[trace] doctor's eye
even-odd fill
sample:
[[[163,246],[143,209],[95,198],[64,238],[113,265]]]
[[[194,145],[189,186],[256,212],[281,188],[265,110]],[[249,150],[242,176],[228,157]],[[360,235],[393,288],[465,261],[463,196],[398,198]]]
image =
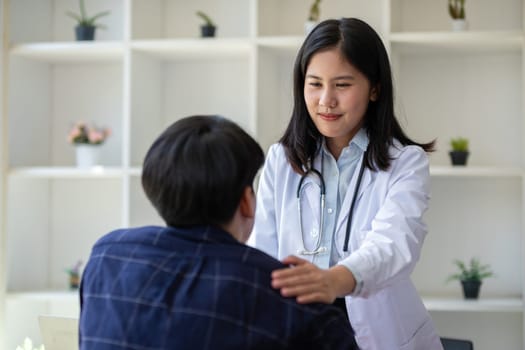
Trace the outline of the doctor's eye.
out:
[[[308,82],[308,85],[314,87],[321,87],[322,85],[322,84],[318,82],[312,81],[313,82]]]

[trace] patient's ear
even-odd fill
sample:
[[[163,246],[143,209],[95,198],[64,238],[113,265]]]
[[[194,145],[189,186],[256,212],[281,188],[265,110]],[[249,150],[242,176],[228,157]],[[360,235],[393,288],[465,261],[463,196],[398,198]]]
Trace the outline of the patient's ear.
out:
[[[250,186],[246,186],[243,192],[239,206],[240,211],[242,215],[243,216],[247,218],[253,218],[255,215],[255,209],[256,205],[255,194],[252,187]]]

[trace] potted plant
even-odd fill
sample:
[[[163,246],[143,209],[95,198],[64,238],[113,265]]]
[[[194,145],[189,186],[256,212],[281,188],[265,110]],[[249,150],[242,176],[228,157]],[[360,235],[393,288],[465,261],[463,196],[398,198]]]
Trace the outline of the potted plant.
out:
[[[482,265],[477,258],[471,258],[470,262],[468,266],[463,261],[455,259],[454,263],[460,272],[450,275],[446,281],[458,280],[462,283],[463,294],[465,299],[478,299],[480,289],[483,279],[493,276],[494,274],[491,270],[489,264]]]
[[[67,274],[68,272],[69,280],[69,288],[73,290],[78,289],[80,284],[80,268],[82,264],[82,260],[79,260],[73,267],[66,269]]]
[[[452,27],[454,31],[462,31],[467,29],[467,24],[465,14],[465,0],[448,0],[448,8],[449,14],[452,19]]]
[[[105,27],[103,25],[99,25],[95,23],[98,18],[108,15],[111,11],[106,11],[100,12],[92,16],[88,16],[85,7],[84,0],[79,0],[80,6],[80,14],[69,11],[65,13],[77,21],[77,26],[75,27],[76,39],[78,41],[94,40],[95,31],[96,27],[103,28]]]
[[[319,23],[320,15],[320,4],[321,0],[314,0],[314,1],[310,7],[309,13],[308,15],[308,19],[305,23],[305,28],[304,26],[305,34],[308,35],[311,30]]]
[[[111,133],[110,128],[100,128],[88,125],[83,122],[78,122],[73,125],[67,137],[69,143],[75,145],[76,153],[76,162],[78,167],[83,168],[87,168],[98,164],[100,151],[100,147]]]
[[[204,20],[204,24],[202,25],[201,26],[201,37],[214,37],[215,35],[216,30],[216,26],[215,24],[208,15],[201,11],[197,11],[196,14],[199,17],[203,20]]]
[[[449,153],[451,159],[452,165],[457,166],[465,166],[469,155],[469,142],[467,138],[461,137],[452,138],[450,142],[451,150]]]

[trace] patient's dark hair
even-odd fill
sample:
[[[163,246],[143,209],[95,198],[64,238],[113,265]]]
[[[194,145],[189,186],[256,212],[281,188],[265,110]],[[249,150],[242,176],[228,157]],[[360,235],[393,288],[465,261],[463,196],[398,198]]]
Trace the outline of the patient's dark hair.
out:
[[[258,143],[240,127],[233,122],[220,116],[190,116],[177,121],[167,128],[154,142],[148,151],[144,160],[142,175],[142,185],[147,196],[160,215],[169,226],[216,225],[226,224],[231,220],[239,204],[244,188],[252,186],[255,177],[264,160],[264,154]]]

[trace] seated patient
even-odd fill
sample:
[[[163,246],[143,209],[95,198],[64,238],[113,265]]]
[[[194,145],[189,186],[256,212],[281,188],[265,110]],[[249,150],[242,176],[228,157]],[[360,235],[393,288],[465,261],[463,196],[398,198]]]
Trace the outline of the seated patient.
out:
[[[236,124],[219,116],[195,116],[182,119],[169,126],[153,143],[144,160],[142,176],[142,185],[147,196],[167,225],[115,230],[102,237],[94,246],[82,278],[79,340],[81,349],[329,349],[357,349],[345,315],[333,306],[320,304],[300,305],[292,298],[284,298],[270,284],[272,271],[284,267],[281,263],[260,251],[244,245],[253,227],[255,208],[254,179],[265,158],[260,146]]]

